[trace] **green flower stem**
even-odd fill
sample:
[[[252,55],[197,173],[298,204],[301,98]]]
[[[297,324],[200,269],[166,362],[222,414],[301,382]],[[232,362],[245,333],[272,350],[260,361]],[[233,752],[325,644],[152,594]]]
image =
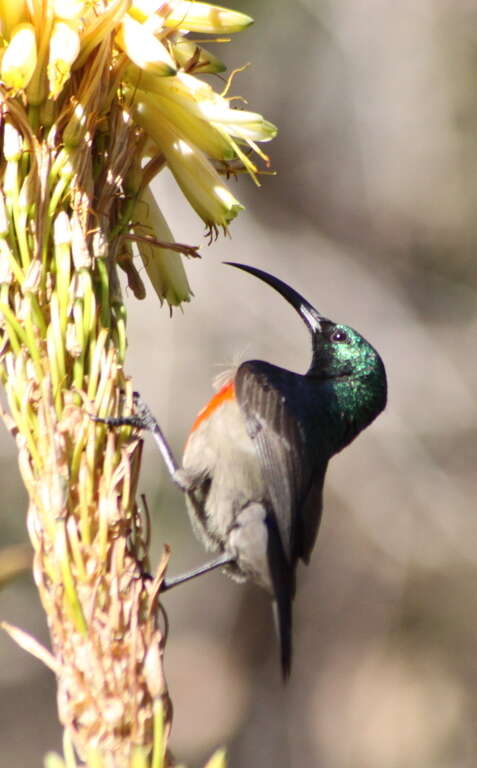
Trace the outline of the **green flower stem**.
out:
[[[153,705],[154,727],[154,735],[151,768],[159,768],[163,765],[165,754],[164,725],[164,709],[160,699],[155,699]]]

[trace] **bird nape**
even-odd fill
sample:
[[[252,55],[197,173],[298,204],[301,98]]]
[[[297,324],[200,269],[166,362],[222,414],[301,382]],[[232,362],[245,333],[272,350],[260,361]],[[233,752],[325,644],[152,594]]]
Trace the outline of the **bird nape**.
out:
[[[295,574],[298,561],[309,562],[321,518],[324,476],[330,458],[353,440],[385,408],[387,392],[385,368],[377,351],[355,330],[325,318],[303,297],[281,280],[255,267],[227,262],[267,283],[285,298],[299,314],[311,334],[312,354],[310,366],[306,374],[299,374],[260,360],[243,362],[197,415],[186,443],[181,468],[177,463],[156,421],[145,404],[139,404],[137,417],[109,421],[110,424],[127,423],[152,431],[172,478],[185,493],[186,503],[193,529],[206,548],[219,556],[204,567],[164,583],[166,589],[220,565],[235,580],[250,580],[269,591],[275,605],[283,678],[289,677],[292,656],[292,603],[295,591]]]

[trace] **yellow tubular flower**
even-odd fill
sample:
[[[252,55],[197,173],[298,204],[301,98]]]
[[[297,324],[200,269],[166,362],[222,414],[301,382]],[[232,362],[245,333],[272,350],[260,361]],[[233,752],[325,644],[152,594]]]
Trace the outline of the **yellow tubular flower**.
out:
[[[37,63],[37,45],[35,31],[33,25],[25,22],[18,25],[14,28],[10,42],[3,56],[1,67],[1,78],[7,87],[19,90],[26,88],[35,71]]]
[[[85,4],[85,0],[54,0],[53,7],[54,16],[59,19],[69,21],[79,20],[84,12]]]
[[[154,139],[165,157],[169,168],[186,198],[209,229],[214,230],[221,226],[225,231],[228,225],[243,207],[223,183],[221,178],[212,166],[203,152],[180,135],[174,125],[163,117],[155,129]],[[137,119],[141,124],[141,117],[138,112]]]
[[[147,27],[126,14],[122,20],[120,28],[116,37],[116,41],[120,48],[125,51],[129,58],[141,69],[157,76],[166,76],[175,74],[176,68],[173,60],[165,47],[152,33]]]
[[[135,114],[140,124],[155,142],[159,143],[161,135],[160,124],[165,115],[180,136],[190,141],[199,148],[209,157],[224,162],[231,160],[236,156],[226,137],[208,123],[197,116],[191,111],[169,99],[157,94],[152,94],[137,87],[136,89],[127,89],[125,92],[134,104]]]
[[[136,243],[147,273],[156,292],[161,302],[165,299],[170,307],[178,306],[183,302],[190,301],[192,293],[187,279],[180,253],[155,244],[156,239],[166,243],[173,243],[174,239],[165,219],[149,188],[146,188],[136,204],[134,214],[134,231],[138,238]],[[151,238],[150,242],[145,241],[147,237]]]
[[[137,86],[146,91],[167,97],[196,113],[198,117],[202,117],[199,106],[200,102],[212,98],[215,93],[209,84],[195,77],[179,71],[175,76],[167,79],[155,77],[147,72],[142,73],[139,83],[137,70],[131,67],[127,67],[124,72],[124,76],[132,85]]]
[[[254,143],[268,141],[276,136],[276,128],[259,114],[231,108],[229,101],[213,91],[210,85],[187,73],[179,72],[176,76],[168,78],[159,78],[130,66],[124,72],[125,79],[131,84],[132,88],[126,90],[137,111],[139,122],[155,140],[155,132],[160,129],[159,124],[164,117],[171,122],[182,137],[190,141],[211,158],[224,162],[238,158],[257,184],[257,168],[251,159],[240,147],[233,137],[237,138],[241,144],[247,144],[268,163],[268,158]]]
[[[181,0],[173,3],[164,20],[164,26],[196,32],[216,34],[225,33],[229,34],[240,31],[249,26],[254,21],[248,15],[225,8],[200,2]]]
[[[248,137],[255,141],[268,141],[276,137],[277,128],[257,113],[231,108],[229,101],[215,92],[209,84],[193,76],[180,71],[176,76],[167,79],[154,77],[148,73],[144,73],[138,82],[138,75],[129,67],[125,72],[125,77],[133,85],[137,84],[141,89],[166,98],[187,110],[191,113],[213,125],[218,126],[231,135],[244,139]]]
[[[50,98],[54,98],[59,94],[67,80],[69,79],[71,67],[78,55],[80,50],[80,38],[77,30],[74,24],[59,20],[56,20],[54,24],[50,39],[49,56],[47,68],[47,72],[50,89]]]
[[[185,136],[184,132],[162,114],[157,112],[150,101],[140,100],[141,92],[136,90],[134,106],[136,121],[140,124],[163,153],[168,165],[183,193],[194,209],[203,220],[207,227],[214,229],[221,227],[225,229],[232,220],[243,207],[230,192],[208,160],[204,152]]]

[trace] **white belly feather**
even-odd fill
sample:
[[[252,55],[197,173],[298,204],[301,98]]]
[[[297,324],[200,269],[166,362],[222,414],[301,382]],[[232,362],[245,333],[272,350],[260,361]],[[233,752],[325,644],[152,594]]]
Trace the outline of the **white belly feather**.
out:
[[[238,578],[250,578],[271,590],[271,584],[268,576],[267,553],[268,534],[265,522],[266,508],[264,503],[266,495],[258,457],[254,443],[247,433],[244,418],[235,399],[230,399],[221,404],[206,418],[200,422],[188,440],[183,457],[183,470],[187,478],[196,489],[186,496],[189,515],[195,532],[209,550],[227,552],[237,560],[237,567],[231,569],[231,574]]]

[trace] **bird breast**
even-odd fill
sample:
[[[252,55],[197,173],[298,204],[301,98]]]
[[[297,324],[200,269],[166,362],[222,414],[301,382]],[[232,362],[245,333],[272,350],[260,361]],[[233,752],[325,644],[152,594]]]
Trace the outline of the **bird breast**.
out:
[[[234,396],[221,399],[216,407],[203,409],[202,414],[207,412],[206,417],[199,414],[185,448],[183,459],[183,469],[192,487],[186,498],[189,515],[195,532],[209,550],[228,552],[237,559],[236,577],[250,578],[269,588],[266,563],[267,534],[265,522],[266,510],[266,492],[255,446],[247,431],[244,417]]]

